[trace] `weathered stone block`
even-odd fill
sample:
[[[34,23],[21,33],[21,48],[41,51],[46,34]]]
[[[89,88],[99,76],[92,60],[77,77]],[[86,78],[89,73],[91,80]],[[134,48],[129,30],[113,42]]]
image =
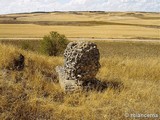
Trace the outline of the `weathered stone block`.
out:
[[[100,56],[99,51],[96,44],[89,42],[72,42],[68,44],[66,50],[65,48],[64,57],[64,66],[60,67],[61,66],[56,67],[56,70],[59,75],[59,82],[62,88],[66,91],[73,91],[79,89],[87,89],[85,88],[95,89],[97,86],[101,85],[99,81],[95,78],[98,71],[100,67],[100,63],[99,62]]]

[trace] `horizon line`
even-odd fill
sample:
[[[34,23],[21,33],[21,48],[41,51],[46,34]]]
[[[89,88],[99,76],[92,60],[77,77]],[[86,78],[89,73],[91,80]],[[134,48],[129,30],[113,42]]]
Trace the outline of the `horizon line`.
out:
[[[113,12],[115,13],[122,12],[120,13],[125,12],[123,13],[127,12],[134,13],[132,12],[145,13],[160,13],[160,12],[148,11],[110,11],[96,10],[85,10],[87,11],[83,10],[78,10],[80,11],[76,10],[70,11],[64,10],[56,11],[58,10],[54,11],[34,11],[26,12],[28,11],[24,12],[20,12],[6,13],[2,14],[4,13],[0,13],[0,15],[4,15],[15,14],[24,14],[37,13],[48,13],[61,12],[99,12],[112,13]]]

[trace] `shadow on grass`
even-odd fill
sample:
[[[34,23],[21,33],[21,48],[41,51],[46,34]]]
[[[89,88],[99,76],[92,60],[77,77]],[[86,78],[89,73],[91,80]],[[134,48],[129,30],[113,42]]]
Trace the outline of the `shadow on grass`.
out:
[[[94,90],[92,91],[102,92],[108,89],[112,89],[117,91],[121,91],[124,87],[123,83],[118,81],[109,81],[101,82],[100,80],[96,79],[91,79],[93,80],[88,80],[84,81],[82,85],[83,89],[83,90],[87,91],[91,91]]]

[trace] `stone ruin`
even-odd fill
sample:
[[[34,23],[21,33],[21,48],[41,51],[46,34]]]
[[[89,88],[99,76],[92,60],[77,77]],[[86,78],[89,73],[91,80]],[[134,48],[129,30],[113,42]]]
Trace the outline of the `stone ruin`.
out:
[[[101,91],[108,87],[107,86],[107,85],[96,79],[96,75],[100,67],[99,58],[100,60],[100,54],[96,44],[89,42],[72,42],[67,45],[67,47],[64,53],[64,65],[62,66],[57,66],[56,69],[57,74],[58,72],[59,81],[61,88],[66,92],[78,90],[86,90],[86,91],[90,90],[94,90]],[[21,71],[24,69],[25,63],[25,58],[22,54],[18,53],[19,54],[14,55],[11,58],[9,63],[4,69],[0,70],[0,73],[2,73],[2,78],[6,80],[6,79],[10,79],[10,73],[13,71]],[[47,73],[44,73],[44,77],[45,75]],[[1,74],[0,76],[1,78]]]
[[[100,67],[99,58],[100,60],[99,50],[97,48],[96,44],[87,42],[83,42],[75,43],[77,42],[73,42],[69,44],[68,45],[66,49],[64,54],[65,60],[64,69],[66,74],[67,80],[76,80],[83,81],[89,79],[94,79]]]
[[[18,54],[13,58],[12,58],[9,64],[6,68],[9,70],[13,70],[20,71],[24,69],[24,63],[25,65],[24,61],[25,63],[25,58],[22,54]]]
[[[13,69],[20,71],[24,69],[24,64],[25,58],[21,53],[18,57],[13,60]]]
[[[68,44],[66,50],[65,48],[64,57],[64,66],[58,66],[57,65],[56,70],[59,76],[59,81],[60,85],[64,90],[65,91],[74,91],[80,89],[90,90],[94,89],[99,90],[103,90],[105,87],[100,81],[95,78],[98,71],[100,67],[99,58],[100,60],[100,54],[96,44],[89,42],[72,42]]]
[[[6,65],[3,66],[0,70],[0,78],[4,79],[5,80],[9,80],[13,77],[11,77],[11,72],[14,71],[22,71],[24,69],[25,63],[25,58],[22,54],[18,53],[17,53],[13,55],[12,53],[13,56],[9,58],[8,64],[7,62]]]

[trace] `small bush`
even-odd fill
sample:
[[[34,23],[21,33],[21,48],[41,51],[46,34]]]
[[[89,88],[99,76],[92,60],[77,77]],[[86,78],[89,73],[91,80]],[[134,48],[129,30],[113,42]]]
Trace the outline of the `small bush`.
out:
[[[62,35],[57,32],[52,31],[49,35],[45,35],[43,38],[42,42],[41,43],[41,51],[46,54],[50,56],[56,56],[62,53],[66,47],[68,43],[68,42],[67,38],[63,35]]]

